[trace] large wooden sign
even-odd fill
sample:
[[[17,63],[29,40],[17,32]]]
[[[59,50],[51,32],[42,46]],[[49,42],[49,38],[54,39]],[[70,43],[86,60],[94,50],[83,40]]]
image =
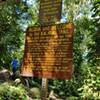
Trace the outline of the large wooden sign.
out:
[[[40,3],[40,9],[39,14],[39,18],[41,25],[47,24],[51,24],[56,22],[59,21],[60,21],[61,17],[62,1],[63,0],[41,0]]]
[[[73,70],[72,65],[72,57],[73,59],[72,52],[73,32],[74,28],[72,23],[67,23],[69,24],[62,24],[50,26],[38,27],[31,27],[27,29],[26,38],[25,46],[25,50],[22,67],[21,71],[21,75],[23,76],[32,77],[34,76],[39,77],[49,78],[54,79],[54,78],[61,79],[70,79],[72,75]]]

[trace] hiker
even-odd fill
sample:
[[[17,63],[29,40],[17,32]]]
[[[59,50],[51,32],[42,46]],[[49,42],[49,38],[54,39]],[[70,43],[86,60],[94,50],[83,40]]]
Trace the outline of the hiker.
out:
[[[18,68],[19,63],[17,58],[14,58],[11,63],[13,75],[14,78],[16,76],[16,72]]]

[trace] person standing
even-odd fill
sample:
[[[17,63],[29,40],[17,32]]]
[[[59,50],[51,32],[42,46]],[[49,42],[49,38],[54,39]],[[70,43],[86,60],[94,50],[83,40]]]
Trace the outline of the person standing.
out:
[[[19,63],[17,58],[14,58],[11,63],[13,75],[12,75],[14,79],[16,75],[16,72],[18,68]]]

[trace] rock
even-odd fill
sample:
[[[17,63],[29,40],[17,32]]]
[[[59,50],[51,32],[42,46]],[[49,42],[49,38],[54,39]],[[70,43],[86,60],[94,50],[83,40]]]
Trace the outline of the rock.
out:
[[[34,99],[30,98],[27,94],[27,100],[32,100]]]
[[[35,87],[33,88],[31,88],[29,94],[32,98],[36,98],[34,97],[39,98],[40,98],[41,94],[41,92],[39,88]]]
[[[16,79],[14,80],[16,81],[14,81],[16,85],[20,84],[21,82],[22,81],[18,78]]]
[[[20,77],[20,71],[18,71],[20,70],[16,71],[16,77]]]
[[[11,75],[11,74],[8,70],[4,69],[0,71],[0,81],[3,82],[9,80],[9,79]]]
[[[49,99],[52,100],[62,100],[64,99],[60,99],[57,94],[54,93],[54,91],[51,91],[49,95]]]

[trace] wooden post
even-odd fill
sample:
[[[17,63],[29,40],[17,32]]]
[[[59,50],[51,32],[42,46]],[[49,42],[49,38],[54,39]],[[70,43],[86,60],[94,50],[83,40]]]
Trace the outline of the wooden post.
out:
[[[44,78],[42,78],[42,82],[41,95],[41,100],[47,100],[48,88],[48,79]]]

